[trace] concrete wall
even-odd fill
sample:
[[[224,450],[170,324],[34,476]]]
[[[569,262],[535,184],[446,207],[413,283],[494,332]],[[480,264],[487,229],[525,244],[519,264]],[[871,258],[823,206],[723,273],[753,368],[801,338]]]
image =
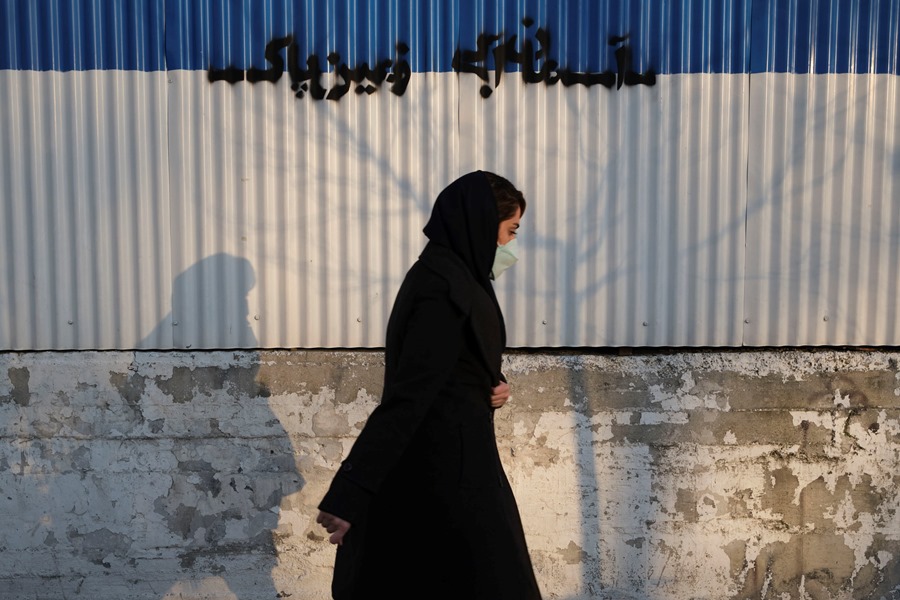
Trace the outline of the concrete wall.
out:
[[[855,351],[790,351],[782,352],[708,352],[615,356],[510,354],[505,368],[514,388],[513,401],[498,414],[501,452],[515,487],[538,576],[546,598],[722,599],[727,598],[900,598],[900,455],[900,353]],[[0,353],[0,598],[38,599],[327,598],[333,551],[314,522],[315,507],[336,467],[379,397],[383,367],[379,352]]]

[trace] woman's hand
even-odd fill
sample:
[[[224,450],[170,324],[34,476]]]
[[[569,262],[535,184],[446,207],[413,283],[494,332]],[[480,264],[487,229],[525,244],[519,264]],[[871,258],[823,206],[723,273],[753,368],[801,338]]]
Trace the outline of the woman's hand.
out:
[[[351,527],[350,523],[336,516],[326,512],[320,511],[315,521],[321,525],[331,534],[329,539],[330,543],[341,545],[346,534]]]
[[[495,409],[502,407],[510,398],[510,385],[506,382],[501,382],[500,384],[492,388],[491,403],[491,407]]]

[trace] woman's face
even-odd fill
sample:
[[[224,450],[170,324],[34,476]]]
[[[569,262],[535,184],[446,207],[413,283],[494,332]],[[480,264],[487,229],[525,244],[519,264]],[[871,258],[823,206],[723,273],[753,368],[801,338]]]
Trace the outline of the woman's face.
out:
[[[515,238],[520,225],[521,209],[517,208],[515,214],[507,220],[500,222],[497,241],[498,245],[504,245]]]

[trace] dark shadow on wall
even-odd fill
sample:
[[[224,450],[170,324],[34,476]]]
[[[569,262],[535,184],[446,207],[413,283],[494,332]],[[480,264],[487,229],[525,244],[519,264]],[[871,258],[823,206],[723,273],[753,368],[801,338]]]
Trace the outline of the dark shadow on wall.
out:
[[[581,561],[582,591],[589,597],[598,597],[602,589],[602,537],[611,535],[611,531],[604,531],[601,522],[603,492],[597,472],[597,458],[595,450],[593,430],[591,426],[591,413],[583,367],[569,371],[568,383],[569,391],[574,408],[573,415],[576,421],[574,425],[577,478],[579,488],[581,529]],[[582,449],[588,450],[586,456]]]
[[[159,558],[160,570],[150,564],[137,575],[154,581],[147,586],[162,597],[200,597],[279,598],[271,573],[278,562],[275,540],[282,498],[300,490],[305,483],[296,466],[289,436],[268,404],[270,390],[258,380],[260,354],[255,350],[136,352],[130,374],[115,381],[123,401],[141,414],[156,413],[149,423],[151,441],[141,442],[171,447],[175,466],[160,478],[169,482],[152,500],[154,530],[145,532],[140,554]],[[248,260],[222,253],[201,260],[174,279],[172,311],[140,344],[143,349],[171,336],[178,348],[192,347],[191,334],[202,340],[237,340],[244,349],[259,346],[248,321],[247,293],[255,286],[255,271]],[[137,539],[133,540],[132,555],[137,549]],[[190,319],[196,319],[200,326],[191,326]],[[211,325],[217,332],[202,331]]]
[[[255,272],[249,260],[224,253],[220,253],[202,259],[178,275],[173,282],[170,313],[161,319],[157,326],[137,344],[139,349],[204,349],[257,348],[258,342],[249,323],[249,311],[247,295],[254,287],[256,282]]]
[[[581,592],[573,598],[635,599],[639,598],[654,599],[664,597],[658,587],[666,571],[654,563],[651,548],[653,541],[652,524],[659,519],[658,504],[651,499],[652,473],[647,471],[657,466],[647,462],[645,455],[625,438],[602,441],[598,438],[595,417],[602,412],[612,419],[615,413],[633,410],[619,406],[600,390],[607,381],[591,373],[592,366],[584,362],[582,356],[573,356],[567,372],[566,385],[567,395],[572,404],[573,434],[579,503],[580,539],[577,550],[580,554]],[[645,587],[637,587],[635,582],[646,582]],[[613,431],[623,429],[612,422]]]
[[[1,542],[0,598],[124,598],[146,600],[185,598],[278,598],[272,572],[278,560],[276,542],[281,503],[304,486],[286,429],[270,408],[268,388],[259,383],[260,358],[258,351],[174,351],[159,342],[175,324],[170,314],[145,339],[145,344],[160,350],[133,352],[27,353],[2,357],[8,366],[0,397],[0,514],[12,516]],[[247,321],[247,294],[254,284],[254,271],[248,260],[220,253],[195,263],[175,280],[173,310],[189,316],[203,313],[203,324],[247,336],[247,348],[256,343]]]

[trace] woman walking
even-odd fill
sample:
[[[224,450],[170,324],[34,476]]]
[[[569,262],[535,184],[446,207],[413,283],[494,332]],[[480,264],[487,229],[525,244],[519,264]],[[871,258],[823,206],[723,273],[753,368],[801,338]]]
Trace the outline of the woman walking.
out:
[[[338,546],[332,589],[335,600],[429,598],[503,600],[540,600],[515,500],[500,461],[494,434],[493,413],[509,399],[509,388],[500,370],[506,327],[490,280],[515,261],[515,237],[527,202],[510,182],[495,174],[478,171],[459,178],[439,194],[424,232],[430,241],[400,287],[387,328],[385,381],[381,404],[374,410],[319,506],[319,519]]]

